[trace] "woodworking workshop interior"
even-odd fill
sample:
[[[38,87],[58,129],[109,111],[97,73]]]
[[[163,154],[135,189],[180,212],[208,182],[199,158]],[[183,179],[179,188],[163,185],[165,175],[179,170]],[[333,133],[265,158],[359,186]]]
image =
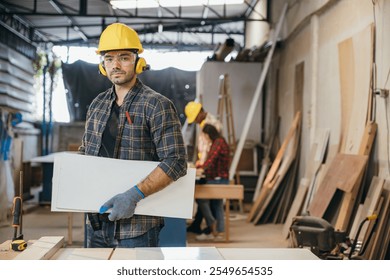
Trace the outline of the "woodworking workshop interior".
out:
[[[390,108],[389,104],[390,72],[390,1],[384,0],[105,0],[0,0],[0,260],[29,259],[84,259],[125,260],[129,259],[292,260],[347,260],[390,260]],[[96,235],[105,230],[113,237],[106,248],[95,248],[102,239]],[[156,234],[155,243],[146,243],[144,235]]]

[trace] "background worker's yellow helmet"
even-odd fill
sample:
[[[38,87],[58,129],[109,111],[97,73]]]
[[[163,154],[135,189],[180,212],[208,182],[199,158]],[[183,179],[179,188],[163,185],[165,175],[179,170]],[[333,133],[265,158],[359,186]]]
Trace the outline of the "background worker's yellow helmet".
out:
[[[185,107],[185,113],[187,118],[187,122],[190,124],[193,123],[201,110],[202,106],[202,104],[194,101],[190,101]]]
[[[107,51],[118,50],[126,50],[124,49],[134,50],[138,54],[141,54],[143,52],[143,48],[137,33],[135,30],[122,23],[113,23],[106,27],[106,28],[102,33],[100,37],[98,48],[95,52],[100,55]],[[139,58],[137,54],[137,59],[135,66],[135,72],[138,74],[149,68],[144,58]],[[99,64],[99,70],[103,75],[107,75],[103,64]]]

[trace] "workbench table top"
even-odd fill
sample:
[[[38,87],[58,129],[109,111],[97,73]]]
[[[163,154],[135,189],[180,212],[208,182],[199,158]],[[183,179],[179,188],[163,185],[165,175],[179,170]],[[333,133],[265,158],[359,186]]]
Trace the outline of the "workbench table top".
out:
[[[205,247],[166,247],[144,248],[135,248],[131,249],[119,248],[115,249],[107,248],[67,248],[62,247],[56,249],[55,253],[50,256],[49,260],[318,260],[320,259],[309,250],[300,248],[227,248]],[[0,260],[4,260],[23,259],[20,252],[15,252],[9,249],[10,240],[0,244]],[[30,250],[38,250],[33,246],[34,241],[28,241],[29,245],[25,251]],[[32,256],[37,256],[40,254],[35,254]]]

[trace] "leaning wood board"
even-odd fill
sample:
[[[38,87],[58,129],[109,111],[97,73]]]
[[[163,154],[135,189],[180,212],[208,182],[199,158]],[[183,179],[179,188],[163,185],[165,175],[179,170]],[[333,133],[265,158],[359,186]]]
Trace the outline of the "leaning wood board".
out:
[[[341,205],[339,214],[335,225],[335,229],[342,231],[347,231],[351,224],[350,220],[357,201],[359,201],[362,194],[361,182],[362,178],[359,178],[356,183],[351,192],[347,192],[343,194],[342,204]],[[377,125],[375,122],[371,122],[366,125],[362,138],[358,154],[363,155],[369,156],[375,137],[377,129]],[[360,175],[363,176],[363,174]]]
[[[342,125],[341,130],[342,138],[340,153],[357,154],[359,149],[359,142],[363,133],[366,122],[366,118],[369,105],[367,103],[369,94],[370,82],[370,74],[372,59],[372,24],[368,26],[348,39],[339,44],[340,83],[340,93],[342,100]]]
[[[337,189],[339,189],[345,192],[350,192],[363,172],[367,162],[368,156],[340,154],[340,153],[336,155],[328,169],[313,199],[308,208],[310,215],[322,218],[326,211]]]
[[[264,202],[267,198],[273,187],[278,180],[279,179],[278,174],[278,170],[279,170],[288,148],[290,144],[294,139],[300,125],[301,117],[301,112],[297,112],[288,132],[286,137],[283,142],[278,152],[264,181],[258,197],[254,203],[247,218],[247,222],[251,222],[255,217],[260,207]]]
[[[304,202],[309,186],[309,180],[306,178],[302,178],[298,187],[298,189],[291,207],[289,212],[282,230],[282,233],[283,237],[288,238],[290,228],[294,217],[299,215],[302,208],[303,200]]]
[[[318,176],[321,170],[321,167],[325,159],[326,151],[328,150],[328,146],[330,135],[329,129],[318,129],[316,135],[316,140],[312,147],[314,149],[315,153],[308,163],[309,167],[308,168],[307,175],[310,181],[308,188],[308,194],[306,197],[303,207],[302,212],[306,214],[308,206],[309,205],[315,193],[316,182],[318,182]]]
[[[366,196],[364,202],[362,209],[359,216],[355,219],[350,232],[350,236],[355,237],[360,223],[364,219],[368,216],[373,214],[376,208],[377,208],[377,204],[385,184],[385,180],[376,176],[374,176],[371,182],[370,187]],[[366,223],[362,228],[359,237],[359,241],[363,240],[368,227]]]
[[[373,248],[369,259],[380,259],[380,251],[382,247],[385,242],[385,238],[389,235],[389,230],[386,226],[390,218],[390,181],[386,180],[383,189],[382,194],[384,201],[382,209],[379,214],[376,229],[376,234],[373,241]]]
[[[348,129],[349,122],[352,109],[353,100],[355,89],[354,78],[354,74],[355,64],[353,52],[353,42],[352,38],[349,38],[339,43],[338,47],[339,59],[340,95],[341,99],[341,118],[340,141],[340,150],[344,152],[347,139]]]

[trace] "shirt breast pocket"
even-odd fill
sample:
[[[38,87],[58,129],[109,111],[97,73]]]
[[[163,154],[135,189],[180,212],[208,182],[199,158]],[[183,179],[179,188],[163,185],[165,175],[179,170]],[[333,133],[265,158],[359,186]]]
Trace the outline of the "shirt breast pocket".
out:
[[[131,150],[139,152],[144,152],[152,147],[152,141],[149,128],[145,122],[135,120],[131,124],[127,122],[125,124],[122,137],[121,144],[122,148]]]

